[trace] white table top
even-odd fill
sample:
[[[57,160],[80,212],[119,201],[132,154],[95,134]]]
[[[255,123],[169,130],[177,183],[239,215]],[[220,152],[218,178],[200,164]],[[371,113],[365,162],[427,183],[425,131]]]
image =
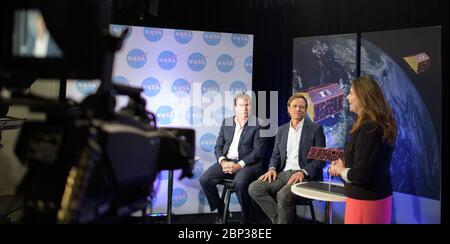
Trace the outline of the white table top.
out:
[[[302,183],[298,183],[291,186],[291,191],[295,194],[300,196],[303,197],[315,200],[325,201],[332,202],[345,202],[346,197],[334,194],[316,190],[308,188],[305,188],[297,187],[297,185],[305,184],[307,182],[300,182]],[[344,186],[343,185],[342,183],[336,183],[332,182],[331,184],[340,186]],[[328,182],[321,182],[324,183],[328,184]]]

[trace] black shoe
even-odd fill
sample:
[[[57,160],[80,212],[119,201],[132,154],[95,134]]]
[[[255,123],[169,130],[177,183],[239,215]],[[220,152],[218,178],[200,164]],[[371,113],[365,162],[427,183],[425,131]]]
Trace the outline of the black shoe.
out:
[[[214,225],[215,224],[224,224],[223,219],[224,218],[220,215],[219,214],[216,218]]]

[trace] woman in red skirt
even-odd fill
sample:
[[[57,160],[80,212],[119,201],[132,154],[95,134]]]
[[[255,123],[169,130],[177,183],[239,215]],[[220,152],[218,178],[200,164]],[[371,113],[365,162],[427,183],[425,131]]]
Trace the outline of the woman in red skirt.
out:
[[[341,160],[333,161],[330,170],[330,174],[336,176],[341,176],[345,183],[346,199],[345,220],[345,224],[391,224],[392,195],[392,188],[390,170],[390,162],[392,157],[393,149],[397,132],[396,125],[391,109],[387,103],[378,84],[373,79],[366,77],[360,77],[353,81],[350,93],[347,97],[350,107],[350,111],[356,114],[356,120],[350,132],[350,138],[345,147],[344,161]]]

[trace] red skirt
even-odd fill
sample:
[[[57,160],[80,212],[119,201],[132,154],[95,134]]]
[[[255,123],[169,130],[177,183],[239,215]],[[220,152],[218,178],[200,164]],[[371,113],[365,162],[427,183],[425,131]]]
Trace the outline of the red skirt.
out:
[[[391,224],[392,199],[392,195],[388,197],[380,200],[361,200],[353,199],[348,197],[346,198],[345,215],[345,224]]]

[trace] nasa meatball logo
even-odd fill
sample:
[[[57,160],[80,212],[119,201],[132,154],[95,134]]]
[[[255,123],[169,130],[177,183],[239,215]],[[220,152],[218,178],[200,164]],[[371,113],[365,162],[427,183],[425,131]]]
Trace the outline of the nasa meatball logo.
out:
[[[208,98],[214,98],[219,93],[220,87],[219,89],[219,84],[214,80],[207,80],[203,82],[201,88],[202,95]]]
[[[174,30],[174,37],[177,42],[181,44],[186,44],[190,42],[192,40],[193,36],[193,32],[191,31],[180,30],[176,30],[175,32]]]
[[[190,55],[187,62],[189,67],[192,71],[196,71],[196,72],[200,71],[204,69],[206,65],[206,60],[205,56],[201,53],[198,53],[198,52]]]
[[[130,51],[129,52],[127,56],[127,62],[129,66],[136,69],[141,68],[146,64],[147,60],[146,54],[140,49],[134,49]]]
[[[156,114],[158,123],[161,125],[168,125],[173,121],[174,117],[174,112],[171,106],[163,106],[159,108],[158,107]]]
[[[127,78],[123,76],[116,76],[112,78],[112,82],[115,84],[123,85],[128,86],[129,84],[129,82]]]
[[[98,80],[79,80],[77,81],[76,82],[76,87],[78,91],[82,94],[86,96],[93,94],[96,92],[100,84],[100,81]]]
[[[157,95],[158,95],[161,90],[161,86],[159,81],[155,78],[151,77],[147,78],[142,82],[142,84],[143,92],[145,96],[149,97],[153,97]]]
[[[217,67],[221,72],[226,73],[227,73],[233,70],[235,64],[234,60],[231,56],[227,54],[222,54],[224,55],[219,56],[216,63]]]
[[[247,44],[249,40],[248,35],[240,34],[233,34],[231,37],[232,42],[236,47],[241,48],[247,45]]]
[[[169,51],[162,51],[158,57],[158,63],[161,68],[165,70],[170,70],[174,68],[176,66],[177,62],[177,57],[173,52]]]
[[[144,36],[148,41],[153,42],[158,42],[163,37],[164,31],[163,29],[155,28],[144,28],[143,33],[144,31]]]
[[[200,138],[200,142],[199,144],[201,149],[206,152],[212,152],[214,149],[216,142],[217,137],[210,133],[208,133],[203,135]]]
[[[229,89],[233,94],[234,95],[238,93],[245,93],[247,90],[247,88],[244,82],[237,80],[239,81],[235,81],[230,85],[230,89]]]
[[[211,46],[215,46],[220,43],[222,37],[220,33],[212,32],[204,32],[203,37],[205,43]]]
[[[173,94],[177,97],[181,98],[185,97],[189,95],[191,90],[191,86],[189,82],[187,80],[183,79],[178,79],[173,82],[172,87],[171,89]]]

